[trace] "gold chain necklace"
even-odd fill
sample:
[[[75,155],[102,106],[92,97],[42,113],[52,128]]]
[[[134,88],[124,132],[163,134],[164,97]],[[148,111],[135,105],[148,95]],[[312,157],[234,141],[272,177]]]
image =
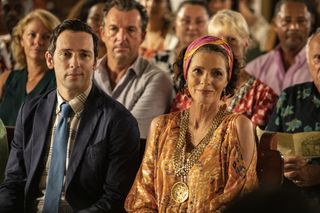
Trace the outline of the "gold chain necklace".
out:
[[[200,156],[209,142],[213,135],[213,134],[222,121],[226,114],[230,114],[224,110],[221,106],[217,114],[213,120],[208,132],[205,136],[193,150],[188,154],[186,152],[186,137],[188,129],[189,121],[189,110],[187,110],[183,113],[181,113],[180,126],[179,137],[178,141],[173,158],[174,162],[174,167],[176,176],[180,177],[181,181],[176,182],[173,186],[171,190],[171,195],[172,199],[178,203],[182,203],[188,199],[189,193],[188,187],[186,183],[186,178],[189,172],[193,166],[198,160]]]

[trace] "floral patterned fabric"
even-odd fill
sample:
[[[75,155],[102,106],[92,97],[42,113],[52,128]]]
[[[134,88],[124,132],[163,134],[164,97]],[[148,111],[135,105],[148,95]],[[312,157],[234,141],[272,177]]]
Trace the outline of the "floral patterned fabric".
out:
[[[320,94],[313,82],[307,82],[290,87],[284,90],[281,94],[274,110],[271,117],[266,129],[270,131],[285,132],[291,133],[300,132],[316,131],[320,131]]]
[[[125,203],[125,207],[128,212],[168,212],[172,213],[179,212],[190,212],[195,213],[212,212],[216,212],[220,210],[228,203],[239,196],[251,191],[257,187],[256,164],[256,150],[248,169],[245,168],[243,159],[240,150],[235,121],[238,115],[232,114],[227,115],[219,126],[215,131],[213,137],[198,160],[189,171],[186,182],[189,189],[189,196],[188,200],[181,204],[176,203],[171,197],[171,187],[181,179],[176,177],[174,169],[173,160],[175,149],[179,136],[180,112],[176,112],[160,116],[153,121],[148,138],[146,150],[143,161],[137,175],[134,183],[128,195]]]
[[[239,100],[232,110],[232,112],[242,114],[250,119],[254,125],[259,126],[265,126],[276,102],[278,97],[271,88],[264,84],[260,80],[256,79],[248,90]],[[185,94],[180,92],[176,95],[171,108],[171,112],[184,110],[190,107],[192,100]]]

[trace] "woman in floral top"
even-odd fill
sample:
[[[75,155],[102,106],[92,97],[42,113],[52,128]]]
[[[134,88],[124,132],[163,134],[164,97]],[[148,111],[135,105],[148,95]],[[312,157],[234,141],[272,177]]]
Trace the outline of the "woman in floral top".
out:
[[[238,61],[239,65],[241,68],[237,74],[238,79],[237,80],[235,93],[224,99],[228,106],[227,110],[247,116],[251,120],[254,125],[254,129],[257,126],[264,127],[267,123],[269,116],[271,113],[277,99],[277,96],[272,89],[260,81],[249,75],[245,70],[245,57],[249,44],[249,32],[247,23],[240,13],[229,10],[221,10],[210,20],[208,30],[210,35],[221,37],[228,42],[232,49],[235,57]],[[183,93],[178,93],[172,107],[172,111],[182,110],[190,106],[191,100],[187,95]]]

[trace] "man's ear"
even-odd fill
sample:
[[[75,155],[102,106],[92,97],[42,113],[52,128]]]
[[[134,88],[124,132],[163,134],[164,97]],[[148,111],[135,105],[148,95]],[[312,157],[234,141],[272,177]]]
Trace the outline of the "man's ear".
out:
[[[99,28],[99,32],[100,38],[105,44],[106,42],[104,38],[105,36],[104,26],[100,26]]]
[[[46,50],[45,56],[47,65],[49,69],[53,69],[54,67],[53,56],[47,51]]]

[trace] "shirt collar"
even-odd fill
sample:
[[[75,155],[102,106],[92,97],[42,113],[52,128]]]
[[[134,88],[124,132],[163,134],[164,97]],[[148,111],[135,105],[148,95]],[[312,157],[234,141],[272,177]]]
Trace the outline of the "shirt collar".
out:
[[[84,105],[89,94],[91,90],[92,86],[92,81],[89,86],[85,91],[74,98],[68,102],[72,109],[75,114],[76,115],[80,115],[83,110],[84,106]],[[57,97],[56,114],[57,114],[61,111],[60,107],[63,102],[67,102],[67,101],[63,99],[61,95],[60,96],[58,89],[57,92]]]
[[[145,61],[142,57],[138,56],[136,60],[134,62],[128,69],[128,70],[132,70],[137,76],[141,76],[142,75],[145,68],[144,68],[146,63],[146,59]]]
[[[141,76],[143,74],[144,68],[145,67],[147,63],[146,63],[147,61],[140,56],[138,56],[136,60],[135,60],[131,66],[129,66],[128,71],[131,70],[138,76]],[[105,55],[98,61],[97,66],[97,72],[106,72],[107,70],[106,66],[107,60],[107,55]]]
[[[306,44],[298,53],[295,57],[295,63],[297,64],[304,63],[306,60]],[[276,48],[276,49],[280,55],[281,48],[279,44]]]

